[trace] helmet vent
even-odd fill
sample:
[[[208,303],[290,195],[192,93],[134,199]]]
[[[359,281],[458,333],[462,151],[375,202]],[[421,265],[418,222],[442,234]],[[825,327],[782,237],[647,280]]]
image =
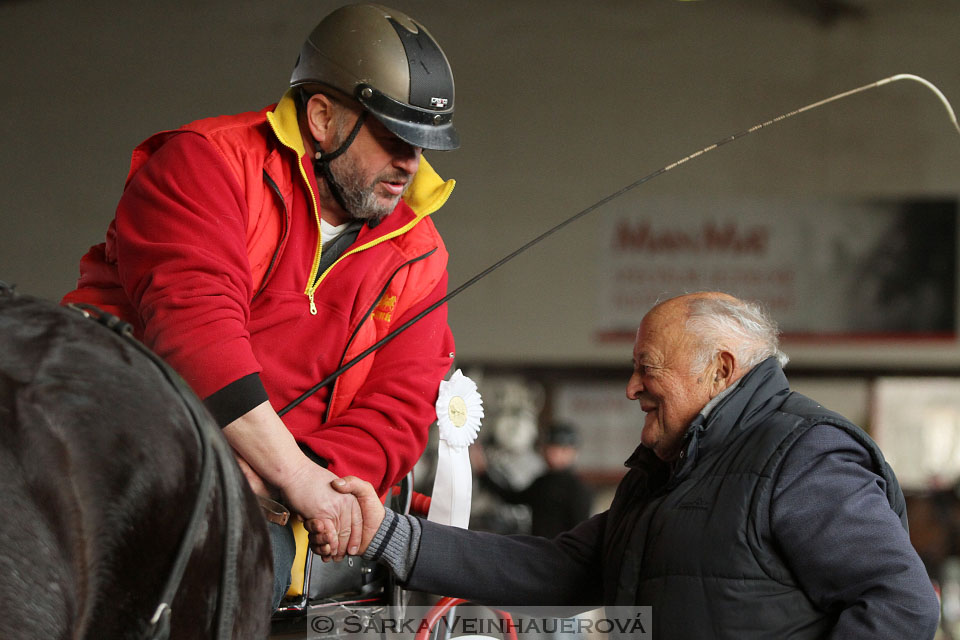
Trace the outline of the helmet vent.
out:
[[[428,109],[449,109],[453,107],[453,80],[448,63],[439,47],[423,28],[419,28],[415,34],[401,25],[393,18],[387,19],[398,35],[406,53],[410,77],[409,104]]]

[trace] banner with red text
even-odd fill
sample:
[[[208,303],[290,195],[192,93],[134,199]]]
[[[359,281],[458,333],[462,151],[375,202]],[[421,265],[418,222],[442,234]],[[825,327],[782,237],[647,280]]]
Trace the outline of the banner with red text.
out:
[[[719,290],[765,303],[787,336],[858,338],[942,338],[955,336],[957,327],[957,200],[858,201],[774,199],[647,198],[630,211],[624,203],[601,218],[598,340],[632,339],[643,315],[657,300],[698,290]]]

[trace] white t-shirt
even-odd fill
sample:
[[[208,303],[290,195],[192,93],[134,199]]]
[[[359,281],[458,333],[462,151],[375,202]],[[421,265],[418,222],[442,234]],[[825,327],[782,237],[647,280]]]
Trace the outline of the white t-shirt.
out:
[[[321,239],[324,246],[329,242],[336,239],[346,228],[350,222],[346,222],[337,226],[332,225],[321,218],[320,224],[321,228]]]

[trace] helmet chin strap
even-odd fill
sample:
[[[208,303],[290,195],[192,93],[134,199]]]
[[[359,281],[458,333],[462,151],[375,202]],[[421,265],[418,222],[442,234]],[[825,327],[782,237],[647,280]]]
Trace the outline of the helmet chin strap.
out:
[[[313,162],[314,170],[318,177],[322,177],[326,182],[330,193],[341,208],[350,216],[355,215],[348,208],[343,198],[342,189],[335,179],[329,167],[330,162],[344,153],[357,137],[369,112],[363,110],[351,132],[340,146],[335,150],[329,153],[323,151],[319,142],[314,140],[315,154]]]

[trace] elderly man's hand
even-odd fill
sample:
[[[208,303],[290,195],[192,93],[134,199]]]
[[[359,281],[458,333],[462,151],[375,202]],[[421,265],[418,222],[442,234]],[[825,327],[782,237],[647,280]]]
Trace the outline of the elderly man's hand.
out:
[[[332,484],[333,489],[356,502],[362,514],[361,539],[359,549],[351,554],[362,554],[366,550],[384,518],[385,509],[375,490],[371,484],[353,476],[347,476],[341,479],[334,480]],[[311,532],[311,548],[325,561],[338,558],[332,557],[330,539],[328,532],[330,527],[324,523],[315,521],[307,522],[306,528]]]
[[[322,535],[325,544],[329,545],[324,557],[338,561],[348,554],[355,555],[359,553],[362,536],[361,508],[354,496],[335,491],[330,483],[337,479],[336,475],[321,466],[309,462],[298,467],[282,488],[287,506],[304,520],[307,530],[314,534]]]

